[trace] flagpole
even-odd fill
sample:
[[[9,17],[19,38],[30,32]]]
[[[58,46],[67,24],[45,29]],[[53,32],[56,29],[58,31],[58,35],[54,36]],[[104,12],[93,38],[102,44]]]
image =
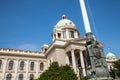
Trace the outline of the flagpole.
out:
[[[90,23],[88,17],[87,11],[85,5],[84,0],[79,0],[80,4],[80,6],[82,13],[83,20],[85,28],[86,33],[91,33]]]

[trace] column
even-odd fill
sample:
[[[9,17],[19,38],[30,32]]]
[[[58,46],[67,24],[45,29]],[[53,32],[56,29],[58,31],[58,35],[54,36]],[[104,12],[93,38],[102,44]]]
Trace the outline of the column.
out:
[[[66,64],[70,65],[69,64],[69,58],[67,52],[66,54]]]
[[[66,39],[69,39],[69,32],[67,28],[66,31]]]
[[[26,60],[26,80],[29,80],[28,74],[29,68],[29,60]]]
[[[63,35],[64,35],[62,31],[61,33],[61,39],[63,39]]]
[[[84,76],[86,76],[85,66],[83,56],[82,50],[81,49],[79,53],[80,57],[81,64],[83,75]]]
[[[5,72],[7,69],[7,59],[4,59],[6,60],[2,60],[4,61],[3,64],[2,69],[3,67],[2,79],[3,80],[4,80],[6,76],[5,77]]]
[[[39,74],[38,74],[40,70],[40,64],[38,60],[36,62],[36,78],[40,77],[39,76]]]
[[[58,35],[56,31],[56,37],[55,35],[56,39],[58,39]]]
[[[15,80],[17,80],[17,76],[18,68],[19,60],[17,59],[15,63]]]
[[[78,38],[78,33],[79,32],[75,31],[75,38]]]
[[[76,74],[76,63],[75,58],[74,49],[71,50],[72,60],[72,65],[75,72]]]

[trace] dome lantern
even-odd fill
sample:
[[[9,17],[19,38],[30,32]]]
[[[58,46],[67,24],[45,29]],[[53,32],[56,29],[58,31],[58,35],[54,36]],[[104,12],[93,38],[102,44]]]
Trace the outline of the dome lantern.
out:
[[[62,15],[62,19],[66,19],[68,17],[66,15]]]

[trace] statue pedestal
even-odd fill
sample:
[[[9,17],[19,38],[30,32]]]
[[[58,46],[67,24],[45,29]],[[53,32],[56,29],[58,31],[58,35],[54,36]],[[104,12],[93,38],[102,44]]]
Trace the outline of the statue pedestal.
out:
[[[92,34],[93,33],[87,33],[86,36],[87,39],[86,44],[87,58],[87,79],[90,80],[113,80],[112,76],[111,78],[110,75],[107,65],[104,54],[103,50],[103,46],[95,40],[95,39]]]

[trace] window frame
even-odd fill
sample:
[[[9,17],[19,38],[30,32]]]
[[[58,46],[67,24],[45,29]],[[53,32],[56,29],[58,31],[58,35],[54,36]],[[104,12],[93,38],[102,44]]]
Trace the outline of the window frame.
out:
[[[19,68],[20,67],[19,69],[21,70],[24,70],[25,63],[26,62],[22,61],[21,60]]]
[[[42,61],[40,64],[40,71],[43,71],[44,69],[44,63]]]
[[[18,80],[23,80],[23,74],[19,74]]]
[[[6,76],[6,80],[12,80],[12,74],[7,74]]]
[[[34,80],[34,74],[30,74],[30,80]]]
[[[63,38],[66,38],[66,33],[67,32],[63,31]]]
[[[33,71],[34,69],[34,67],[35,65],[33,61],[30,63],[30,70]]]
[[[14,62],[13,60],[10,60],[8,64],[8,70],[13,70]]]
[[[71,38],[75,38],[74,31],[69,31],[69,37]]]

